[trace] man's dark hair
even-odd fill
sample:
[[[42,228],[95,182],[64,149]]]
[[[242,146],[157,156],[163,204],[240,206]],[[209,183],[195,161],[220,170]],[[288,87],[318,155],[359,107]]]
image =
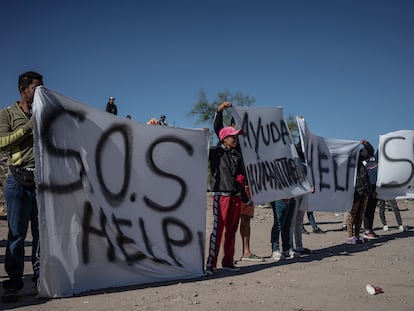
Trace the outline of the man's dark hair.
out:
[[[38,80],[42,82],[43,82],[43,76],[40,74],[36,72],[32,71],[28,71],[19,75],[18,84],[19,92],[21,87],[23,87],[25,90],[33,81],[34,80]]]

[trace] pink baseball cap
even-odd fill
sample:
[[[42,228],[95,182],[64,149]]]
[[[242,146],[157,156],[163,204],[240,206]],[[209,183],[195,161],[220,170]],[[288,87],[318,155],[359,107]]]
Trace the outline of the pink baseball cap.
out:
[[[224,140],[225,138],[229,136],[242,134],[242,130],[233,128],[234,127],[228,126],[223,128],[222,128],[219,133],[219,137],[220,141]]]

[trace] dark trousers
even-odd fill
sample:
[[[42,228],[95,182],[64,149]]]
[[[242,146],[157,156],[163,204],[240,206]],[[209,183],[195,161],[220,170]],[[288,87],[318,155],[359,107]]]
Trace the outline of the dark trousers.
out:
[[[375,195],[371,194],[372,195],[369,195],[365,211],[364,218],[364,229],[367,230],[371,230],[373,229],[373,225],[375,213],[375,211],[377,204],[378,199],[377,199]]]

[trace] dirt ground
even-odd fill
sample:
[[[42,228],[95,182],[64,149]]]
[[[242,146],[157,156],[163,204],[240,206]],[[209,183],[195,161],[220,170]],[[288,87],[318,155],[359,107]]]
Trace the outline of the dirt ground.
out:
[[[196,279],[106,290],[63,299],[37,299],[31,282],[30,245],[28,241],[26,250],[25,287],[18,302],[11,304],[0,304],[0,310],[167,310],[171,311],[186,310],[291,310],[295,311],[338,310],[414,310],[414,200],[400,200],[399,204],[403,221],[409,230],[405,232],[399,232],[393,212],[385,211],[390,231],[383,232],[377,210],[374,223],[377,233],[382,237],[359,245],[346,245],[347,234],[341,228],[343,214],[315,212],[315,218],[325,234],[303,234],[304,246],[313,250],[312,254],[298,258],[275,262],[271,257],[270,234],[273,218],[271,208],[256,208],[254,218],[251,224],[252,235],[251,244],[252,251],[258,255],[267,256],[265,262],[236,262],[241,270],[235,273],[218,270],[215,275]],[[7,231],[7,222],[0,219],[0,281],[5,280],[4,259]],[[381,287],[385,293],[372,296],[367,293],[365,286],[369,283]],[[210,234],[212,217],[211,210],[207,208],[207,227],[206,236]],[[238,234],[236,245],[236,260],[241,256],[241,240]],[[305,226],[310,231],[310,225]],[[0,295],[4,292],[0,288]]]

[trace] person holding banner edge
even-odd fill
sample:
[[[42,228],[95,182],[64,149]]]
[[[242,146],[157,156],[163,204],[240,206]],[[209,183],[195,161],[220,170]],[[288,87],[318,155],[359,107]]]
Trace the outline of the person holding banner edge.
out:
[[[359,244],[364,243],[364,239],[360,237],[360,231],[365,212],[368,197],[372,191],[369,178],[367,169],[363,162],[370,158],[370,157],[374,155],[374,149],[370,143],[365,140],[361,140],[362,147],[359,152],[356,177],[355,184],[354,197],[353,204],[348,214],[347,223],[348,240],[347,243],[350,244]]]
[[[250,222],[254,215],[254,207],[253,203],[247,205],[242,202],[240,220],[240,229],[239,229],[242,242],[242,252],[241,261],[248,261],[263,262],[264,258],[255,254],[251,252],[250,247],[250,237],[251,229]],[[214,117],[214,130],[218,138],[219,137],[219,133],[222,128],[224,128],[223,115],[224,110],[232,107],[231,102],[225,101],[218,108]],[[250,193],[249,186],[246,181],[245,190],[250,199]],[[236,126],[233,118],[232,117],[230,124],[231,127],[235,128]],[[241,154],[240,144],[238,144],[236,148],[239,153]]]
[[[210,148],[209,154],[210,172],[210,185],[213,196],[213,216],[214,214],[213,228],[210,236],[209,251],[205,272],[208,275],[212,275],[216,266],[223,233],[224,232],[223,246],[224,250],[224,255],[222,259],[222,266],[223,270],[235,272],[240,270],[234,264],[235,238],[239,222],[240,214],[241,202],[248,203],[249,199],[244,189],[244,170],[241,155],[235,150],[238,143],[237,135],[243,132],[232,127],[223,127],[219,133],[219,137],[221,144]]]
[[[379,236],[374,232],[373,227],[374,220],[375,214],[375,210],[378,202],[376,190],[377,172],[378,167],[377,160],[377,152],[375,155],[363,162],[367,169],[370,182],[371,190],[368,199],[364,216],[364,227],[365,233],[364,231],[363,237],[368,240],[377,239]]]
[[[34,274],[31,280],[36,284],[39,277],[39,239],[38,216],[34,175],[35,163],[33,133],[32,105],[36,87],[43,84],[43,76],[35,72],[31,71],[19,75],[18,84],[21,100],[10,106],[0,111],[0,150],[8,152],[9,162],[9,170],[4,189],[8,212],[8,227],[9,231],[6,248],[5,269],[10,279],[3,281],[4,292],[2,298],[2,302],[17,302],[19,291],[24,287],[23,278],[25,254],[24,245],[30,221],[32,236],[32,263]]]

